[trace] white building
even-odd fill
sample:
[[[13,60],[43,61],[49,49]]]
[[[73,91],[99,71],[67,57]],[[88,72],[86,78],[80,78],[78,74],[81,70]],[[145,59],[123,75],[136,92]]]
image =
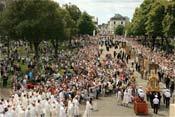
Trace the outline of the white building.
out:
[[[108,32],[107,27],[108,29],[108,24],[102,23],[104,24],[99,25],[98,28],[100,34],[108,34]]]
[[[119,25],[123,25],[125,28],[127,26],[129,22],[129,18],[121,15],[119,14],[115,14],[115,16],[109,19],[111,20],[108,22],[108,29],[109,33],[110,33],[114,34],[115,28]]]

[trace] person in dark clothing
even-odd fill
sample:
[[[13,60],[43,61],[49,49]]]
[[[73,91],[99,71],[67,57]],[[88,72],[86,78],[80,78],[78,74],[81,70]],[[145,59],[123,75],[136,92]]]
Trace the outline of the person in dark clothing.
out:
[[[169,88],[170,82],[170,78],[167,76],[165,80],[166,88],[170,89]]]
[[[158,71],[159,80],[161,83],[163,76],[163,72],[162,71]]]
[[[160,104],[162,96],[161,95],[159,91],[158,93],[157,96],[158,94],[159,103],[159,107],[160,109]]]
[[[120,53],[117,54],[117,59],[119,59],[120,55]]]
[[[8,77],[6,73],[5,73],[2,78],[3,80],[3,87],[7,87],[7,85]]]
[[[114,52],[113,55],[114,53],[114,58],[115,58],[117,53],[116,52],[115,50]]]
[[[173,80],[170,86],[170,90],[171,96],[171,98],[174,91],[175,85]]]
[[[106,46],[106,50],[109,51],[109,46]]]
[[[152,109],[154,107],[153,102],[154,97],[154,93],[150,92],[150,102]]]
[[[159,100],[157,95],[156,94],[154,100],[153,98],[154,109],[154,113],[157,114],[158,112],[158,106],[160,101]]]
[[[168,108],[170,103],[170,97],[171,95],[169,90],[167,90],[164,95],[165,95],[166,108]]]

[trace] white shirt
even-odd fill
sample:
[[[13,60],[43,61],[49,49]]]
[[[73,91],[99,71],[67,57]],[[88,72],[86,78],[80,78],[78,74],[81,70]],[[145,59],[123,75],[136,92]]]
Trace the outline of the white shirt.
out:
[[[64,107],[62,105],[60,108],[60,114],[59,112],[60,117],[66,117],[66,111]]]
[[[0,106],[0,112],[1,114],[4,110],[4,108],[2,104]]]
[[[140,97],[144,98],[145,97],[145,93],[144,92],[140,92],[139,95]]]
[[[5,115],[0,113],[0,117],[5,117],[3,116]]]
[[[159,99],[158,98],[154,98],[153,100],[153,104],[159,104]]]
[[[166,92],[164,93],[165,97],[170,97],[171,96],[170,92]]]

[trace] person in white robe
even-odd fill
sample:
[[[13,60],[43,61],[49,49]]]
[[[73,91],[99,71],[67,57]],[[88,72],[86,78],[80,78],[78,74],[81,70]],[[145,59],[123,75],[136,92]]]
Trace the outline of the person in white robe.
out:
[[[55,99],[54,95],[51,95],[50,98],[52,104],[55,100]]]
[[[119,91],[117,93],[117,104],[121,105],[122,101],[122,93],[123,92]]]
[[[16,111],[18,115],[21,110],[21,105],[19,103],[16,107]]]
[[[40,93],[38,96],[38,100],[42,100],[42,95]]]
[[[62,90],[59,94],[59,96],[60,100],[64,100],[64,94]]]
[[[59,103],[61,104],[60,107],[59,117],[66,117],[66,109],[63,103],[64,102]]]
[[[92,108],[92,104],[88,101],[86,103],[86,107],[85,111],[83,115],[83,117],[90,117],[91,115]]]
[[[41,103],[39,99],[38,102],[36,105],[37,115],[40,117],[41,117],[43,113],[42,108],[43,108]]]
[[[132,88],[130,86],[128,89],[128,94],[129,102],[132,102]]]
[[[129,98],[128,92],[129,91],[125,90],[123,100],[122,104],[125,106],[128,106]]]
[[[31,111],[31,116],[33,117],[37,117],[37,112],[35,104],[32,104]]]
[[[55,107],[57,106],[53,106],[51,110],[51,117],[58,117],[59,116],[58,113],[58,109]]]
[[[0,102],[0,113],[3,113],[4,111],[4,107],[2,102]]]
[[[68,110],[67,111],[68,117],[74,117],[74,106],[71,100],[69,100]]]
[[[42,112],[44,116],[45,113],[45,108],[46,100],[44,99],[42,100],[41,100]]]
[[[25,112],[25,117],[33,117],[31,115],[31,111],[30,107],[28,107]]]
[[[6,112],[6,117],[12,117],[12,109],[9,105],[7,109],[9,110]]]
[[[25,117],[25,110],[23,106],[22,108],[19,112],[18,117]]]
[[[79,111],[79,107],[78,96],[75,96],[73,100],[74,108],[74,116],[77,117],[79,116],[80,112]]]
[[[49,100],[45,102],[45,108],[44,106],[45,110],[45,117],[50,117],[51,115],[51,105]]]
[[[4,117],[4,114],[2,113],[0,113],[0,117]]]

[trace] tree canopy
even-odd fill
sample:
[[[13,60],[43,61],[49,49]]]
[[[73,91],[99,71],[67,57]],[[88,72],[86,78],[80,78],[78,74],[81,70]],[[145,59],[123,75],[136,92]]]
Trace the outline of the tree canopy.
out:
[[[124,26],[122,25],[118,25],[115,30],[115,34],[118,35],[123,35],[124,33]]]
[[[142,42],[149,42],[151,43],[151,47],[154,49],[156,43],[160,45],[159,43],[161,42],[162,44],[158,47],[162,47],[165,46],[164,43],[165,40],[167,42],[166,45],[167,47],[169,44],[167,43],[172,43],[171,42],[170,38],[174,38],[175,36],[175,2],[174,0],[170,1],[158,0],[144,0],[140,7],[136,8],[133,18],[131,22],[127,28],[127,34],[129,35],[136,36],[141,38],[144,36],[146,40]],[[160,37],[162,41],[159,40]],[[148,46],[150,46],[149,44]]]
[[[1,35],[7,36],[12,40],[22,40],[30,43],[34,45],[35,53],[35,57],[39,59],[39,54],[38,49],[40,44],[43,40],[47,41],[51,41],[52,44],[55,50],[55,55],[57,55],[58,43],[67,39],[71,39],[74,36],[78,35],[78,32],[81,32],[81,34],[91,34],[90,31],[93,30],[94,26],[91,17],[86,13],[82,14],[79,8],[75,5],[67,4],[62,7],[59,6],[59,4],[53,1],[47,0],[15,0],[17,1],[12,1],[8,3],[6,8],[2,11],[2,15],[0,17]],[[83,26],[84,24],[86,28],[82,28]]]
[[[86,34],[92,35],[93,34],[93,30],[95,30],[95,25],[93,24],[91,16],[90,16],[85,12],[84,11],[78,21],[78,22],[77,26],[78,24],[79,34],[83,35]]]

